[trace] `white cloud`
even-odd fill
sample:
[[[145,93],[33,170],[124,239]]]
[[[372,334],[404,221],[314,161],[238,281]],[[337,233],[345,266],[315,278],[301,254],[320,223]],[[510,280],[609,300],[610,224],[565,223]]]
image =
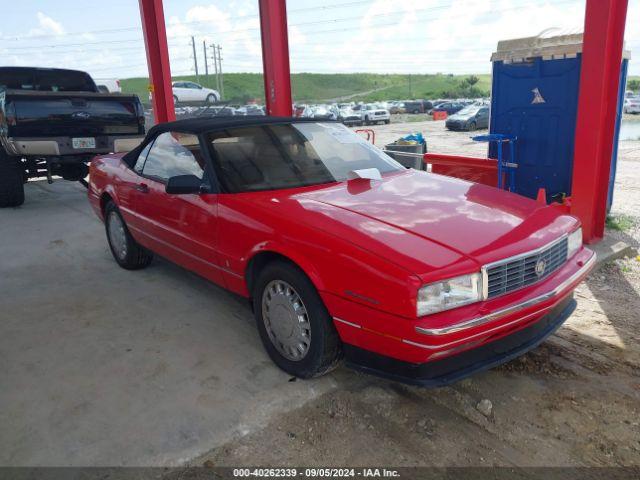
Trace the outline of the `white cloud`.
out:
[[[37,18],[39,26],[40,27],[30,30],[29,34],[33,36],[41,35],[45,34],[62,35],[66,33],[64,28],[61,23],[48,16],[41,12],[37,12]]]

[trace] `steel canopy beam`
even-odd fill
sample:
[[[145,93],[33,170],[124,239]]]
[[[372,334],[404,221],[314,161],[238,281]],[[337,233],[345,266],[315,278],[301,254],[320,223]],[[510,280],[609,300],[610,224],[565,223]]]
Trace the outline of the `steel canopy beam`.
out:
[[[619,87],[627,4],[627,0],[586,0],[586,7],[579,94],[575,138],[571,202],[571,212],[581,219],[583,227],[583,236],[586,243],[596,242],[603,238],[604,233],[608,187],[614,138],[615,121]]]
[[[167,39],[162,0],[139,0],[139,4],[141,16],[150,82],[150,90],[152,94],[153,109],[156,123],[160,123],[175,120],[175,114]]]
[[[289,55],[286,7],[286,0],[259,0],[262,47],[263,66],[266,106],[266,114],[273,116],[292,116],[292,102]]]

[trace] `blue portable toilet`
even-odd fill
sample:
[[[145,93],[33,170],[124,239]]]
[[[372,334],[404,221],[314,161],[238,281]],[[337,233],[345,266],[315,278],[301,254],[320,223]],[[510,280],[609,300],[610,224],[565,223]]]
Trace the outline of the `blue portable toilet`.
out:
[[[546,188],[548,202],[571,195],[572,171],[581,63],[582,33],[551,37],[532,37],[501,41],[491,59],[493,64],[490,133],[513,135],[517,136],[515,161],[518,165],[515,175],[515,191],[520,194],[535,199],[539,188]],[[609,192],[609,204],[612,197],[617,153],[617,149],[614,145]],[[625,51],[621,69],[621,90],[623,94],[626,81],[626,70],[629,54]],[[616,145],[622,112],[623,102],[619,101],[615,137]],[[489,157],[496,158],[495,145],[489,145]],[[504,159],[510,161],[508,151]]]

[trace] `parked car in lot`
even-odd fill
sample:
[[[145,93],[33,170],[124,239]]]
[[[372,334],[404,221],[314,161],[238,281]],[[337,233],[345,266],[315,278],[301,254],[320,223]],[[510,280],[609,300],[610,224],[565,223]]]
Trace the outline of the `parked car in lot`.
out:
[[[404,106],[406,113],[418,114],[419,113],[424,113],[428,111],[434,107],[431,101],[425,100],[413,100],[411,101],[405,101]]]
[[[173,97],[175,103],[184,102],[200,102],[215,103],[220,100],[220,95],[218,91],[204,87],[194,82],[186,81],[177,81],[172,84]]]
[[[148,266],[155,253],[251,300],[260,337],[273,362],[291,375],[306,379],[328,372],[345,356],[351,366],[399,380],[422,385],[442,385],[514,358],[539,344],[565,321],[576,306],[571,294],[594,264],[594,254],[582,246],[582,233],[578,220],[553,207],[492,187],[405,168],[340,123],[272,117],[239,117],[224,119],[194,119],[156,125],[139,147],[126,154],[99,155],[92,161],[88,198],[98,217],[104,221],[107,240],[116,263],[130,271]]]
[[[363,125],[361,115],[357,112],[354,111],[350,107],[339,109],[338,120],[346,125],[353,126],[359,126]]]
[[[640,97],[628,97],[624,99],[623,112],[625,113],[632,114],[636,114],[640,113]]]
[[[429,113],[433,114],[433,112],[446,112],[449,116],[463,109],[465,106],[464,104],[456,102],[445,102],[434,106]]]
[[[407,112],[405,106],[404,102],[391,102],[390,106],[389,107],[390,114],[399,114]]]
[[[250,115],[264,116],[265,112],[262,106],[256,105],[246,105],[235,109],[235,115],[247,115],[252,116]]]
[[[473,131],[477,129],[481,129],[488,128],[489,122],[489,107],[485,106],[470,105],[447,118],[445,125],[448,130],[460,130]]]
[[[390,124],[390,113],[387,109],[383,108],[377,104],[366,104],[360,111],[361,118],[364,125],[369,125],[379,123]]]
[[[99,91],[103,93],[121,93],[122,89],[119,79],[95,79],[95,82]]]
[[[144,134],[144,110],[137,95],[110,94],[100,93],[93,79],[85,72],[73,70],[27,67],[0,67],[0,207],[20,206],[24,201],[24,183],[31,178],[48,178],[51,182],[53,176],[60,176],[67,180],[83,181],[88,172],[88,162],[96,154],[116,151],[129,150],[142,141]]]

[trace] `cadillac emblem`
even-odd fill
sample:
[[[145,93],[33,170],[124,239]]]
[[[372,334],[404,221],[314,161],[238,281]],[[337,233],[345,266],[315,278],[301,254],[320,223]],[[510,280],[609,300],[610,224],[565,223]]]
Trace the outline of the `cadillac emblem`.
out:
[[[546,264],[545,260],[541,259],[539,260],[538,260],[535,266],[535,272],[538,277],[540,277],[545,274]]]

